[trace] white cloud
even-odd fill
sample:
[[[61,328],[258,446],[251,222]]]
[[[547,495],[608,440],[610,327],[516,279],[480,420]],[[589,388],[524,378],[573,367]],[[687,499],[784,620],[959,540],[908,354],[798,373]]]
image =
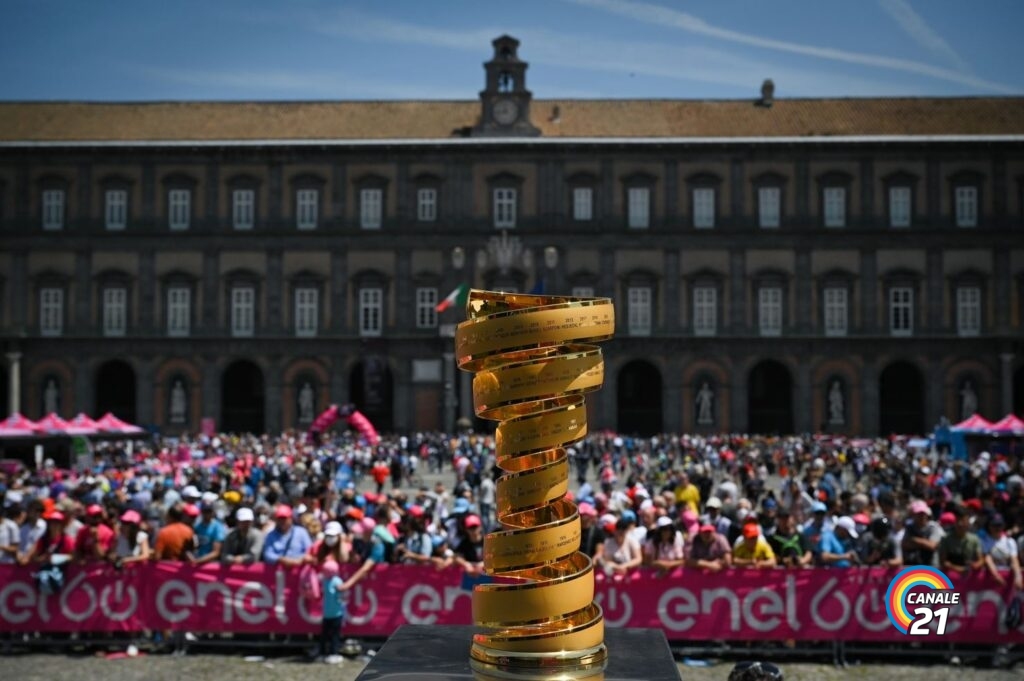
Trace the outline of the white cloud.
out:
[[[822,59],[868,66],[922,75],[986,91],[1017,95],[1021,89],[983,79],[967,74],[919,62],[872,54],[854,52],[766,38],[714,26],[688,13],[645,2],[634,2],[627,0],[564,0],[572,3],[608,12],[642,22],[664,27],[669,27],[734,43]]]
[[[964,73],[970,73],[971,69],[963,59],[911,6],[908,0],[878,0],[881,9],[891,16],[909,37],[920,46]]]

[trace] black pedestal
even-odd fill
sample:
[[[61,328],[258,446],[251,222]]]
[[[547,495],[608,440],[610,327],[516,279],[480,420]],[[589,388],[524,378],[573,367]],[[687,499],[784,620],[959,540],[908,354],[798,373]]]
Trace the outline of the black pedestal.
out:
[[[422,626],[404,625],[395,632],[359,676],[356,681],[472,681],[474,677],[469,664],[469,657],[472,635],[477,629],[471,626]],[[605,681],[680,681],[680,676],[663,632],[657,629],[606,629],[605,642],[608,649],[608,662],[604,675]]]

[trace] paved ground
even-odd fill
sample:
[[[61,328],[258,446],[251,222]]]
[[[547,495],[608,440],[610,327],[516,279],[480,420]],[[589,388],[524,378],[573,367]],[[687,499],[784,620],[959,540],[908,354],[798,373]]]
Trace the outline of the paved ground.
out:
[[[183,657],[157,655],[126,659],[106,659],[99,657],[78,657],[55,654],[17,654],[6,657],[0,664],[0,678],[22,681],[52,681],[59,679],[118,681],[170,681],[179,679],[229,681],[316,681],[321,679],[335,681],[353,681],[365,665],[357,661],[348,660],[340,666],[309,663],[295,658],[276,658],[255,662],[247,662],[243,655],[216,655],[200,654]],[[1024,678],[1023,671],[1001,671],[944,665],[929,666],[867,665],[836,669],[830,665],[803,663],[781,664],[786,681],[858,681],[878,679],[889,681],[998,681]],[[681,678],[685,681],[726,681],[732,664],[725,662],[711,667],[697,668],[680,665]]]

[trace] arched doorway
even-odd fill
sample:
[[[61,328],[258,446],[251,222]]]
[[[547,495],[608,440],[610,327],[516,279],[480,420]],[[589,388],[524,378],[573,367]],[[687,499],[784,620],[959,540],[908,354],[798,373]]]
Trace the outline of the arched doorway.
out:
[[[1013,386],[1013,411],[1016,415],[1024,417],[1024,366],[1018,368],[1014,375]]]
[[[222,375],[222,400],[220,429],[225,432],[248,432],[260,434],[265,431],[264,396],[264,379],[261,369],[252,361],[240,360],[229,365]]]
[[[393,378],[386,359],[382,357],[367,357],[353,367],[350,377],[350,394],[352,402],[371,422],[380,433],[392,430],[394,421],[393,408]]]
[[[879,379],[879,434],[883,436],[894,434],[921,434],[924,430],[924,383],[922,374],[914,365],[906,361],[898,361],[886,367],[882,372]]]
[[[135,372],[129,364],[122,360],[111,360],[101,365],[96,373],[95,392],[95,408],[97,417],[110,412],[119,418],[130,423],[136,423],[136,379]]]
[[[792,392],[792,381],[789,370],[782,363],[772,360],[764,360],[753,367],[748,378],[748,433],[769,433],[788,434],[793,432]]]
[[[662,379],[658,368],[646,361],[636,360],[625,364],[618,373],[617,390],[617,428],[620,433],[648,436],[663,432]]]

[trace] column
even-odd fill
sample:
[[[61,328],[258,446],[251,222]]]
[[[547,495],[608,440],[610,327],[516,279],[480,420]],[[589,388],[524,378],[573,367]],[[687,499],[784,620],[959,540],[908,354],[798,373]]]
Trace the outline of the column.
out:
[[[861,419],[860,430],[866,436],[877,436],[879,429],[879,419],[880,415],[879,402],[878,368],[875,359],[865,358],[861,379]]]
[[[795,314],[794,323],[797,333],[802,335],[809,334],[812,329],[811,319],[812,315],[813,280],[812,275],[810,250],[801,247],[795,254]]]
[[[154,361],[145,359],[138,362],[137,369],[137,386],[136,390],[137,400],[137,419],[139,423],[147,425],[155,423],[154,396],[156,388],[154,372]]]
[[[600,208],[595,216],[601,225],[608,225],[615,221],[614,208],[614,194],[621,191],[621,187],[614,177],[614,162],[610,159],[603,159],[601,163],[601,191],[597,192]],[[595,205],[595,210],[599,207]]]
[[[928,249],[926,258],[928,299],[927,304],[927,334],[934,335],[940,332],[943,328],[943,313],[945,293],[945,283],[943,273],[943,252],[939,249]]]
[[[446,433],[451,433],[455,432],[456,411],[457,401],[455,383],[456,373],[455,360],[455,356],[453,352],[443,352],[443,428]]]
[[[218,317],[218,306],[220,289],[219,254],[216,250],[206,250],[203,255],[202,289],[203,294],[200,335],[211,336],[217,335],[221,332]]]
[[[797,433],[813,432],[817,428],[813,422],[813,396],[811,374],[811,369],[809,361],[800,361],[797,367],[795,389],[795,402],[793,411],[794,417],[794,426]]]
[[[156,287],[155,266],[155,255],[153,250],[145,249],[139,253],[138,268],[139,266],[138,287],[138,330],[143,335],[149,335],[155,332]]]
[[[664,168],[664,215],[661,222],[666,225],[672,224],[679,219],[679,173],[678,162],[675,160],[665,161]]]
[[[925,431],[930,432],[933,426],[939,423],[944,413],[943,395],[945,384],[945,377],[940,359],[929,359],[927,367],[924,424]]]
[[[329,391],[331,404],[341,404],[349,403],[349,385],[344,363],[340,354],[333,357],[330,375],[330,387]]]
[[[860,277],[861,329],[864,334],[875,334],[878,330],[878,298],[877,261],[875,251],[863,250],[860,255]],[[877,421],[872,425],[877,428]]]
[[[467,372],[458,371],[459,390],[459,418],[474,420],[474,406],[472,392],[472,383],[473,375]]]
[[[666,374],[663,378],[664,386],[663,424],[666,432],[682,432],[683,428],[682,413],[682,393],[683,387],[681,383],[683,372],[682,359],[680,355],[672,355],[667,363]]]
[[[745,178],[745,160],[741,158],[735,158],[731,160],[730,177],[731,213],[732,212],[731,220],[732,224],[737,225],[744,224],[746,216],[745,213],[746,183]]]
[[[75,253],[75,301],[74,332],[78,334],[91,334],[92,330],[91,308],[92,308],[91,254],[87,251],[82,250]]]
[[[205,197],[205,217],[203,227],[204,231],[208,233],[218,231],[219,223],[219,200],[220,164],[216,161],[207,162],[206,169],[206,174],[204,191]]]
[[[214,354],[203,357],[201,418],[214,418],[215,426],[218,430],[222,426],[221,419],[221,371],[218,366]]]
[[[20,361],[22,356],[22,352],[9,352],[5,354],[8,361],[8,409],[10,413],[16,413],[21,412],[20,397]]]
[[[678,333],[680,326],[680,294],[679,253],[676,249],[665,250],[664,257],[664,303],[665,307],[664,314],[664,329],[670,333]]]
[[[1010,327],[1011,287],[1012,280],[1010,262],[1010,248],[996,248],[993,253],[994,268],[993,283],[994,307],[994,332],[1000,335],[1009,335]],[[982,309],[985,309],[984,303]]]
[[[74,393],[73,405],[62,405],[62,410],[67,416],[82,412],[90,415],[95,410],[93,389],[94,385],[92,369],[86,360],[75,363],[73,381]],[[97,417],[102,415],[97,413]]]
[[[331,221],[338,225],[343,225],[345,217],[345,204],[347,180],[346,166],[342,162],[337,162],[332,165],[331,200]]]
[[[153,231],[155,228],[156,216],[156,193],[155,164],[152,162],[144,162],[142,166],[141,193],[141,217],[142,227],[147,231]]]
[[[599,282],[600,290],[595,293],[599,296],[609,296],[615,298],[617,292],[616,288],[615,267],[615,253],[614,249],[605,247],[601,251],[600,256],[601,272]],[[620,301],[619,308],[619,317],[622,318],[622,315],[625,311],[624,301]]]
[[[409,173],[409,167],[407,162],[397,162],[396,183],[395,189],[396,195],[396,213],[392,221],[400,225],[411,222],[414,217],[415,206],[410,206]]]
[[[415,311],[412,275],[411,270],[411,250],[403,248],[397,251],[396,255],[395,288],[395,301],[394,328],[402,332],[408,332],[415,328]],[[446,295],[448,291],[442,291],[439,295]]]
[[[926,170],[926,205],[928,228],[932,230],[946,226],[940,223],[941,209],[941,181],[939,161],[933,157],[929,157],[927,161]]]
[[[92,202],[92,193],[93,189],[92,176],[92,163],[81,163],[78,168],[78,212],[80,217],[74,221],[74,226],[77,232],[89,231],[90,223],[93,219]]]
[[[284,292],[283,271],[283,257],[281,249],[271,249],[267,254],[266,270],[267,318],[263,326],[271,334],[277,335],[284,332],[283,322],[284,318],[282,300]]]
[[[746,432],[748,425],[748,396],[747,373],[745,369],[745,362],[740,358],[734,358],[730,378],[729,432]]]
[[[864,225],[873,225],[874,208],[875,170],[873,157],[867,157],[860,160],[860,199],[861,203],[860,210],[861,215],[857,223]]]
[[[732,249],[729,255],[730,299],[729,331],[730,335],[740,335],[746,333],[746,278],[745,251],[741,249]]]
[[[347,258],[345,252],[338,250],[331,250],[331,262],[330,297],[330,318],[332,331],[338,334],[344,333],[347,327],[346,312],[347,280]]]
[[[269,167],[268,188],[268,215],[271,229],[280,228],[283,214],[282,209],[283,198],[282,195],[282,168],[280,162],[272,162]]]
[[[27,307],[29,303],[30,292],[27,271],[27,252],[23,250],[17,250],[12,253],[11,266],[11,276],[9,283],[11,294],[11,324],[13,333],[20,333],[26,331],[27,319]]]
[[[264,409],[265,413],[265,428],[268,433],[280,433],[282,426],[282,408],[283,362],[274,356],[269,362],[266,373],[266,384]]]
[[[1014,353],[1005,352],[1000,354],[1000,391],[1001,395],[999,416],[1013,412],[1013,362],[1015,357]]]
[[[397,432],[404,432],[412,429],[414,414],[413,389],[411,378],[411,360],[406,357],[398,357],[397,359],[402,369],[393,373],[394,389],[394,404],[395,408],[393,426]]]
[[[809,168],[809,161],[805,158],[800,158],[796,161],[795,168],[795,213],[797,228],[804,229],[809,227],[810,187]]]

